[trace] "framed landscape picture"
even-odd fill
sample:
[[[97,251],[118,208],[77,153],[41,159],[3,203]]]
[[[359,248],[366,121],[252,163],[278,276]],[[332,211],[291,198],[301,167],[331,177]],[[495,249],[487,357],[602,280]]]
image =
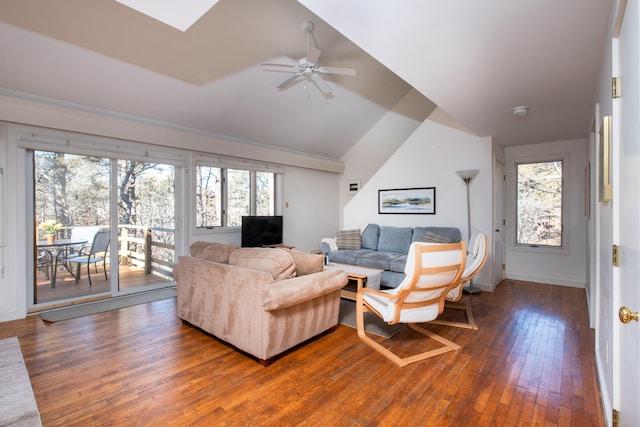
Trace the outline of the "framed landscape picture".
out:
[[[436,200],[435,187],[427,187],[425,188],[390,189],[378,191],[378,214],[436,214]]]

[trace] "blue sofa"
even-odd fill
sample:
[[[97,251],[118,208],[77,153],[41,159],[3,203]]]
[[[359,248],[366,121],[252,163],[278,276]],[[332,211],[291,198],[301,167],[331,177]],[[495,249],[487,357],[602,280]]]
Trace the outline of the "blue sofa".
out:
[[[381,276],[381,287],[386,288],[396,288],[405,277],[404,269],[410,244],[417,241],[446,242],[459,242],[461,238],[460,229],[453,227],[404,227],[382,226],[375,224],[368,224],[360,236],[360,249],[352,245],[350,249],[342,249],[332,250],[331,245],[325,241],[320,243],[320,250],[332,262],[354,265],[384,270]]]

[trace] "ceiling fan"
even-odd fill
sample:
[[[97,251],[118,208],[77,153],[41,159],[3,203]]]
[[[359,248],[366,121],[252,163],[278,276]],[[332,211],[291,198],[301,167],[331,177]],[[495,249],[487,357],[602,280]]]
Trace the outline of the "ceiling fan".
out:
[[[318,60],[322,51],[310,45],[311,38],[311,34],[314,28],[313,22],[307,21],[302,25],[307,37],[307,55],[299,60],[297,64],[263,63],[264,66],[285,67],[289,69],[283,71],[294,74],[277,86],[277,89],[282,90],[286,89],[300,79],[305,79],[314,83],[317,88],[326,96],[331,94],[331,89],[327,82],[322,78],[322,74],[337,74],[349,76],[356,76],[356,70],[352,68],[344,68],[318,65]]]

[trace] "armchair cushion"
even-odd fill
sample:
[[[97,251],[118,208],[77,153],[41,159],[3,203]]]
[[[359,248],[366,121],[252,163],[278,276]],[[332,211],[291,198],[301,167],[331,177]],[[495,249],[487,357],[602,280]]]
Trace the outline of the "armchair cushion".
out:
[[[380,294],[364,294],[364,300],[381,315],[382,319],[386,322],[392,322],[395,316],[396,304],[390,297],[397,293],[398,288],[381,291]],[[417,323],[426,322],[434,319],[438,316],[439,312],[438,304],[434,304],[429,306],[411,309],[405,309],[401,311],[399,323]],[[424,292],[423,295],[427,295],[425,299],[435,297],[443,291],[436,291]],[[391,295],[388,297],[382,296],[383,293]]]
[[[295,264],[292,257],[286,250],[273,248],[238,248],[231,253],[229,257],[229,264],[233,266],[237,266],[265,272],[271,274],[274,280],[280,280],[295,277],[296,273]]]

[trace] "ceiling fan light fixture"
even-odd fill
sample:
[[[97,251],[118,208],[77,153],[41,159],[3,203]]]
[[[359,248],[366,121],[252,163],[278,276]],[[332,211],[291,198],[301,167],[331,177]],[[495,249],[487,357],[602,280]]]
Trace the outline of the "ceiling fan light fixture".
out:
[[[291,73],[293,75],[278,85],[276,89],[283,90],[301,80],[305,78],[305,90],[306,88],[306,80],[313,82],[316,87],[321,91],[325,98],[333,98],[331,88],[324,80],[321,75],[326,74],[335,74],[349,76],[356,76],[356,70],[352,68],[348,68],[328,66],[322,66],[317,63],[323,51],[312,45],[312,33],[314,29],[314,25],[312,21],[307,21],[302,24],[302,29],[306,34],[306,56],[298,60],[296,64],[264,63],[262,65],[273,67],[282,67],[285,72]]]

